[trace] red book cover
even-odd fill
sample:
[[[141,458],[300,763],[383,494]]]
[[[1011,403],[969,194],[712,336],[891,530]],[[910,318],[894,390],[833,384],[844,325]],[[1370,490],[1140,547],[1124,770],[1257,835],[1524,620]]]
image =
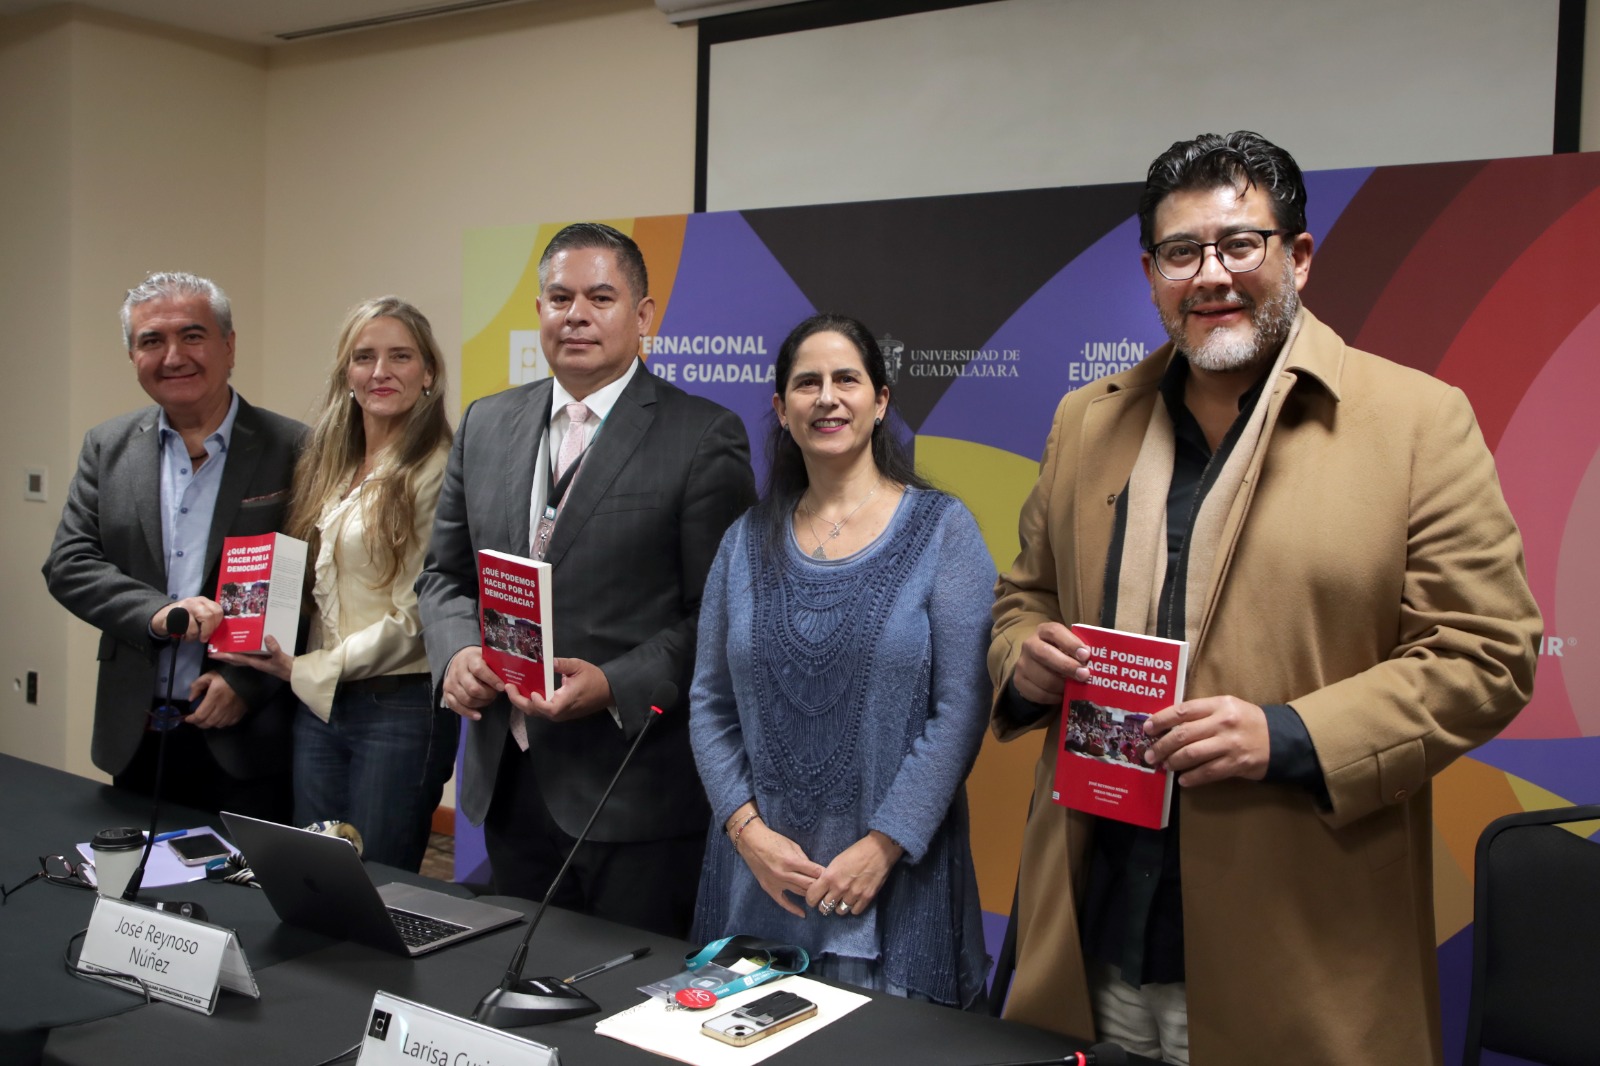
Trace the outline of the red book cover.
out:
[[[265,637],[271,634],[291,656],[296,648],[307,551],[307,542],[279,533],[224,538],[216,597],[224,618],[208,639],[209,651],[266,654]]]
[[[484,662],[506,683],[515,684],[520,692],[548,698],[554,689],[553,646],[550,627],[553,616],[551,593],[552,569],[548,563],[483,548],[478,552],[480,621]]]
[[[1142,731],[1149,716],[1182,701],[1188,654],[1188,643],[1077,623],[1071,629],[1090,649],[1091,681],[1066,680],[1058,754],[1052,798],[1060,805],[1150,828],[1166,828],[1170,810],[1173,774],[1146,766],[1142,760],[1152,741]]]

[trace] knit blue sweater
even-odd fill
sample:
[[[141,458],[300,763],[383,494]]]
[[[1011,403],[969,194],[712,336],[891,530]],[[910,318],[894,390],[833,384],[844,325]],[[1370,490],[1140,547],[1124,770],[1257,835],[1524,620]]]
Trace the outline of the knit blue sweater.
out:
[[[972,515],[957,501],[941,493],[908,490],[882,536],[857,554],[838,560],[812,560],[787,535],[776,562],[762,551],[760,528],[748,513],[727,532],[708,579],[701,608],[690,726],[695,756],[714,814],[692,936],[701,942],[734,933],[755,934],[848,959],[876,961],[885,983],[942,1003],[967,1005],[982,987],[986,967],[963,784],[981,743],[991,693],[985,665],[995,569]],[[790,916],[767,896],[720,829],[733,811],[754,797],[766,825],[796,841],[812,860],[824,865],[875,828],[906,850],[866,913],[846,919]]]

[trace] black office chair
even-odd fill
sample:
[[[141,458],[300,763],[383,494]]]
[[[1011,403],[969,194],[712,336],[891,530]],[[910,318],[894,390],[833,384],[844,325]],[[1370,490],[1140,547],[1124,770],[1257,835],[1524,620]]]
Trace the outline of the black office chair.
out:
[[[1463,1066],[1478,1066],[1483,1049],[1557,1066],[1590,1066],[1600,1060],[1600,846],[1561,827],[1565,823],[1600,821],[1600,804],[1505,815],[1487,825],[1476,846],[1472,985]]]

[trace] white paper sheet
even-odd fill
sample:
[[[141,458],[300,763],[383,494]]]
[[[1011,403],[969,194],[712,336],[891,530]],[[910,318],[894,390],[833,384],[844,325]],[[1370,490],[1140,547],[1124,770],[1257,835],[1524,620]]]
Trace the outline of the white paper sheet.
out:
[[[788,976],[724,998],[715,1007],[700,1011],[668,1010],[664,1002],[653,998],[596,1023],[596,1033],[696,1066],[751,1066],[802,1040],[868,1002],[870,997],[813,981],[801,976]],[[744,1047],[734,1047],[700,1033],[701,1023],[777,990],[787,990],[817,1003],[818,1015]]]

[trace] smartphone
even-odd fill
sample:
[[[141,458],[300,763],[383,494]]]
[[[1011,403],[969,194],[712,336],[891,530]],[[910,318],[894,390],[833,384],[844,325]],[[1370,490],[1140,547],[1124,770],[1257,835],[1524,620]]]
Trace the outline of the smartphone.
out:
[[[813,1002],[788,991],[776,991],[729,1012],[706,1021],[701,1028],[702,1034],[734,1046],[743,1047],[797,1023],[816,1016],[818,1006]]]
[[[199,833],[174,838],[166,842],[171,850],[185,866],[196,866],[230,854],[228,847],[213,833]]]

